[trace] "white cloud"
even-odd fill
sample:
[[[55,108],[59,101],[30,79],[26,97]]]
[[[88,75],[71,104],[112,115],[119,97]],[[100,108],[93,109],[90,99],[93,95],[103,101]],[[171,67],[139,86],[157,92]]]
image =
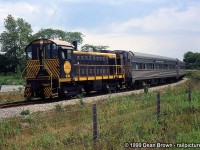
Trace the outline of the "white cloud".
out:
[[[181,60],[183,59],[183,54],[190,50],[195,51],[199,51],[200,43],[199,44],[200,39],[200,35],[196,35],[195,37],[178,35],[154,35],[156,36],[151,35],[147,36],[148,35],[122,35],[118,36],[110,34],[92,34],[88,31],[89,32],[80,31],[86,35],[83,45],[87,43],[93,44],[96,45],[107,45],[112,49],[128,50],[133,51],[137,51],[139,52],[152,54],[171,57],[173,58],[177,58]]]
[[[111,4],[116,5],[120,4],[129,3],[133,3],[137,2],[142,3],[154,3],[152,2],[157,3],[162,3],[168,1],[166,0],[158,0],[160,1],[156,0],[60,0],[64,2],[79,3],[96,3]]]
[[[180,9],[179,5],[174,5],[174,7],[167,7],[158,9],[146,16],[142,17],[133,18],[123,22],[108,22],[108,26],[86,29],[77,29],[75,25],[70,31],[79,31],[86,35],[84,38],[84,43],[88,43],[98,45],[106,45],[110,46],[110,49],[120,49],[131,50],[160,55],[182,59],[182,57],[185,52],[190,50],[197,51],[200,46],[200,34],[196,34],[200,32],[200,20],[198,19],[200,15],[200,4],[196,3],[190,3],[186,9]],[[62,0],[58,1],[50,0],[46,1],[36,2],[30,1],[24,2],[20,1],[11,3],[6,1],[0,3],[0,34],[3,30],[3,23],[8,14],[12,15],[16,18],[23,18],[32,25],[32,27],[35,32],[42,28],[57,28],[62,30],[66,30],[67,21],[68,15],[73,15],[73,12],[62,11],[59,6],[60,2],[66,2],[66,6],[69,3],[81,3],[81,5],[87,5],[88,3],[92,3],[114,5],[128,4],[136,2],[148,4],[157,3],[164,3],[169,0],[123,0],[125,1],[117,0]],[[76,26],[81,26],[81,23]],[[76,7],[76,4],[73,5]]]
[[[92,43],[96,45],[106,45],[110,46],[110,49],[121,49],[137,51],[154,54],[177,58],[182,59],[184,53],[190,50],[195,51],[199,51],[200,47],[200,34],[196,34],[200,32],[200,20],[198,19],[200,15],[200,9],[199,5],[190,5],[187,9],[181,10],[176,7],[172,8],[163,8],[158,10],[147,16],[141,18],[133,19],[127,21],[122,23],[114,23],[106,29],[98,29],[92,31],[82,30],[86,35],[84,43]],[[135,30],[137,34],[133,34]]]
[[[128,32],[130,31],[128,30],[140,30],[143,32],[156,32],[177,31],[195,31],[199,32],[200,30],[200,20],[198,19],[200,15],[200,6],[198,5],[191,5],[184,11],[180,11],[178,7],[170,8],[162,8],[149,15],[142,18],[134,18],[122,23],[113,23],[110,27],[111,30],[116,33],[117,32],[121,33]]]
[[[46,6],[44,3],[37,3],[19,2],[2,2],[4,3],[0,3],[0,33],[4,30],[3,26],[4,20],[8,15],[9,14],[10,14],[15,18],[22,18],[32,25],[33,31],[35,32],[44,27],[51,22],[52,22],[52,18],[54,17],[54,22],[55,22],[60,19],[58,15],[56,14],[60,11],[59,10],[55,4],[56,3],[50,2],[48,3],[48,7],[43,7]]]
[[[152,13],[147,16],[141,18],[131,19],[125,22],[121,23],[114,23],[107,28],[92,30],[94,32],[81,30],[86,33],[85,42],[83,43],[91,43],[97,45],[106,45],[110,46],[110,49],[121,49],[137,51],[176,58],[183,59],[183,55],[188,51],[192,51],[199,52],[200,46],[200,34],[198,34],[200,31],[200,20],[198,19],[200,15],[200,5],[196,4],[194,5],[190,5],[184,10],[179,9],[178,7],[170,8],[162,8]]]

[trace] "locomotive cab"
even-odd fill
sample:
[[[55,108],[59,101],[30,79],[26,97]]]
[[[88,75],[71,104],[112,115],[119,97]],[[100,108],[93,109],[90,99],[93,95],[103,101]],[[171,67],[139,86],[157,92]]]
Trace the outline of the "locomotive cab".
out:
[[[25,97],[51,97],[57,92],[59,85],[59,78],[62,77],[66,77],[70,76],[72,66],[70,65],[72,64],[71,60],[73,54],[73,50],[74,46],[72,44],[65,41],[54,40],[48,39],[37,39],[29,44],[25,49],[26,55],[26,67],[24,71],[24,74],[26,78]]]
[[[24,96],[28,98],[29,97],[41,97],[39,98],[52,97],[58,94],[59,97],[65,97],[77,95],[84,91],[88,94],[90,91],[109,90],[116,90],[121,87],[124,82],[125,75],[124,62],[122,54],[118,54],[111,52],[90,52],[76,51],[76,44],[75,46],[65,41],[56,40],[48,39],[37,39],[32,42],[27,46],[25,50],[27,59],[26,66],[24,73],[26,80],[25,92]]]

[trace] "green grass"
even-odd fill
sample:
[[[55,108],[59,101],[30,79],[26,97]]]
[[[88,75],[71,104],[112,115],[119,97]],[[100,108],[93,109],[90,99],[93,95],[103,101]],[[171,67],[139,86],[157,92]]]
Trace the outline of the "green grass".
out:
[[[24,94],[23,90],[18,90],[20,91],[5,92],[0,93],[0,104],[11,103],[12,102],[23,101],[24,99]]]
[[[187,77],[192,79],[195,80],[200,80],[200,70],[189,70],[191,71],[187,71],[186,74]]]
[[[24,84],[24,79],[22,79],[21,75],[10,73],[4,74],[6,73],[0,73],[0,84],[3,85],[20,85]]]
[[[98,122],[98,140],[96,144],[97,149],[124,149],[124,142],[167,143],[198,143],[200,139],[200,81],[196,80],[190,80],[177,87],[167,87],[164,89],[159,91],[161,94],[161,108],[160,119],[157,121],[156,106],[156,92],[149,92],[146,94],[133,94],[121,97],[111,96],[107,99],[97,102]],[[36,149],[78,149],[93,149],[94,147],[92,139],[93,138],[92,113],[92,104],[83,103],[80,96],[80,101],[77,105],[69,106],[56,105],[54,110],[46,112],[40,112],[4,120],[5,121],[0,122],[0,149],[6,150],[21,149],[33,150]],[[189,86],[192,90],[192,99],[190,103],[188,100],[188,90]]]
[[[21,87],[20,89],[19,87],[18,91],[6,92],[0,93],[0,104],[12,102],[20,101],[24,100],[24,93]],[[10,73],[4,74],[6,73],[0,73],[0,85],[21,85],[25,83],[24,79],[21,78],[21,76],[16,74]]]

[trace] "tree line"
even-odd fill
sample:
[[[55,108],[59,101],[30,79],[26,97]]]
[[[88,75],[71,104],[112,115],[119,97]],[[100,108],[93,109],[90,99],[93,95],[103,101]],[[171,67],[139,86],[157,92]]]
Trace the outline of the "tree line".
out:
[[[24,52],[25,48],[29,43],[35,39],[42,38],[60,39],[63,40],[70,42],[77,41],[81,45],[85,36],[80,32],[69,32],[58,29],[46,28],[48,29],[41,29],[36,33],[33,34],[33,31],[31,25],[27,22],[24,19],[20,18],[15,19],[12,15],[8,15],[4,20],[4,26],[5,30],[0,34],[0,47],[2,52],[5,52],[5,54],[0,54],[0,73],[3,72],[14,72],[21,73],[22,71],[25,67],[25,57]],[[200,53],[194,53],[190,51],[184,54],[184,60],[187,69],[200,69]],[[83,51],[94,51],[94,52],[102,50],[109,48],[108,46],[98,45],[86,44],[81,47],[82,52]]]
[[[41,29],[36,33],[33,34],[33,31],[31,26],[32,25],[27,22],[24,19],[20,18],[15,19],[12,15],[8,15],[4,20],[4,26],[5,30],[0,34],[0,47],[2,52],[5,52],[5,54],[0,54],[0,73],[2,72],[6,73],[7,72],[14,72],[21,73],[22,71],[25,67],[25,57],[24,52],[25,48],[29,43],[35,39],[41,38],[54,39],[58,39],[70,42],[76,41],[80,44],[82,44],[84,36],[81,32],[69,32],[58,29],[46,28],[48,29]],[[107,49],[109,47],[100,45],[96,46],[91,44],[84,44],[81,49],[84,51],[99,51],[103,49]]]
[[[184,60],[186,67],[186,69],[200,69],[200,53],[196,52],[194,52],[188,51],[188,52],[184,54]]]

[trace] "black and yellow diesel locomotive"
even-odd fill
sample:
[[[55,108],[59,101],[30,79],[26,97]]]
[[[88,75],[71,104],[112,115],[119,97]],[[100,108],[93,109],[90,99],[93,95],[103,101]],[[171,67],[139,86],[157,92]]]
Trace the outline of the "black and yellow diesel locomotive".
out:
[[[91,91],[106,90],[116,90],[123,84],[125,79],[125,75],[124,64],[121,58],[121,54],[108,53],[90,52],[84,52],[75,50],[75,46],[65,41],[56,40],[48,39],[37,39],[30,43],[25,49],[26,53],[26,59],[27,59],[25,71],[24,73],[26,78],[25,97],[42,97],[40,98],[48,97],[52,97],[57,94],[61,97],[65,96],[69,96],[76,95],[80,93],[84,90],[88,93]]]
[[[132,88],[144,82],[151,84],[156,84],[165,82],[169,80],[179,79],[183,77],[185,73],[185,64],[177,59],[166,57],[121,50],[94,52],[85,52],[76,50],[77,46],[65,41],[46,39],[38,39],[31,42],[25,49],[27,62],[26,63],[26,67],[24,73],[26,78],[25,93],[25,98],[34,97],[41,97],[41,98],[58,96],[63,97],[77,95],[84,91],[88,94],[91,91],[103,91],[101,90],[109,91],[113,90],[114,91],[118,90],[123,87]]]

